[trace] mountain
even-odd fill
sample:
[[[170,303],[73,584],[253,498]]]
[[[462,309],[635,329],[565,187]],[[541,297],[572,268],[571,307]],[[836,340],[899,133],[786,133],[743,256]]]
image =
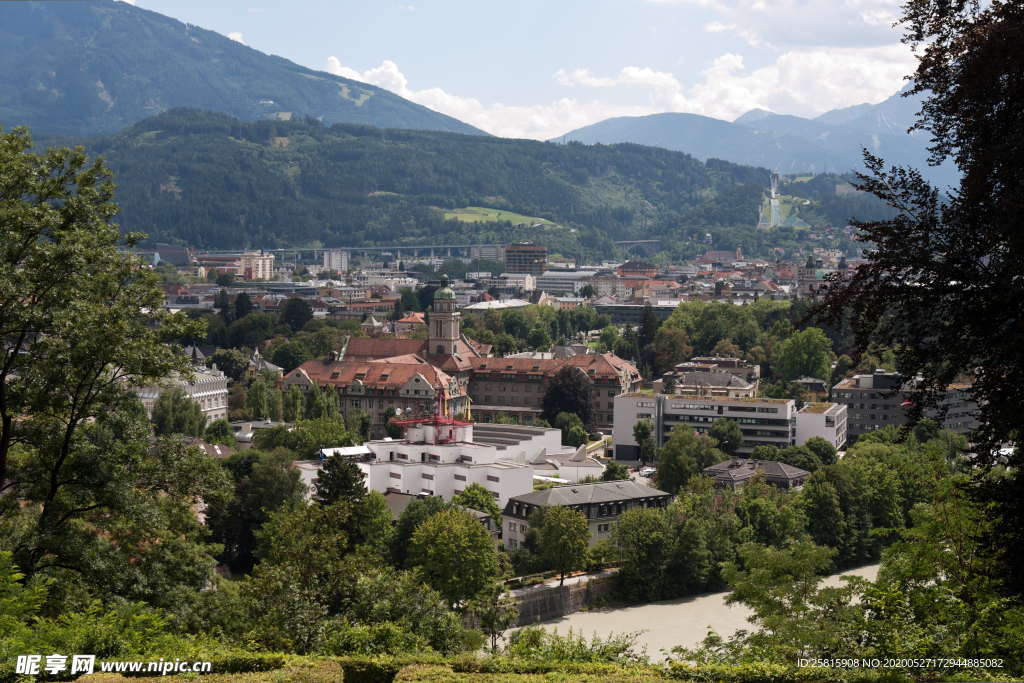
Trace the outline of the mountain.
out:
[[[687,154],[638,145],[588,146],[425,131],[383,129],[347,124],[324,125],[314,120],[243,122],[222,114],[177,108],[143,121],[115,135],[92,139],[59,140],[85,145],[90,153],[103,155],[115,173],[121,225],[126,230],[147,232],[155,240],[212,248],[487,243],[534,239],[563,254],[611,254],[613,240],[660,239],[666,249],[682,248],[721,227],[742,227],[746,252],[772,236],[754,230],[763,193],[769,182],[769,171],[716,160],[702,162]],[[881,217],[879,204],[861,194],[840,192],[849,188],[843,178],[823,179],[786,191],[798,195],[802,187],[817,194],[804,217],[814,224],[843,224],[852,214],[865,219]],[[463,207],[489,207],[552,221],[530,226],[452,220]]]
[[[328,123],[339,122],[484,135],[480,130],[374,86],[302,67],[281,57],[267,55],[214,32],[115,0],[90,0],[78,2],[0,2],[0,126],[29,125],[36,132],[71,135],[94,135],[114,132],[147,117],[175,107],[193,107],[222,112],[243,120],[312,116]]]
[[[823,173],[844,174],[863,169],[862,149],[866,148],[889,163],[917,167],[928,178],[939,184],[952,184],[957,178],[956,169],[948,163],[936,168],[927,166],[928,136],[921,132],[907,133],[920,106],[920,100],[897,94],[880,103],[859,105],[831,111],[813,119],[777,114],[761,109],[750,110],[732,123],[693,114],[669,113],[638,117],[611,118],[570,132],[556,139],[560,142],[577,141],[589,144],[611,144],[625,142],[657,146],[689,153],[700,159],[718,158],[741,164],[764,166],[786,174]]]

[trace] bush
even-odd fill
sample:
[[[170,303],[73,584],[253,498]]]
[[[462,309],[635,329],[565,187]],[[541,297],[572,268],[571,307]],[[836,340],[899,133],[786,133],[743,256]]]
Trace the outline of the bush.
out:
[[[340,664],[343,675],[343,680],[347,683],[389,683],[394,680],[400,671],[407,666],[430,664],[444,664],[444,659],[439,656],[431,656],[426,654],[396,656],[387,655],[373,656],[353,656],[341,658]]]
[[[321,649],[325,654],[336,655],[392,655],[417,652],[429,652],[430,648],[426,639],[420,635],[409,631],[397,624],[389,622],[367,625],[343,625],[327,634]]]
[[[805,682],[840,683],[852,683],[861,681],[886,682],[902,682],[912,680],[901,673],[891,671],[874,671],[855,669],[821,668],[814,667],[796,668],[786,665],[764,662],[753,662],[735,665],[706,663],[702,664],[695,664],[687,662],[673,661],[668,664],[667,674],[672,679],[713,683],[801,683]]]

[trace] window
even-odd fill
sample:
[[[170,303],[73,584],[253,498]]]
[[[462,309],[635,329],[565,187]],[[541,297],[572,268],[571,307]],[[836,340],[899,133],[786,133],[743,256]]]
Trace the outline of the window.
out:
[[[464,483],[467,479],[465,475],[457,474],[455,474],[453,478],[458,481],[463,481]]]
[[[607,524],[598,524],[597,529],[599,534],[600,533],[605,533],[609,532],[610,528],[611,525],[606,523]]]
[[[433,474],[423,473],[422,472],[421,478],[429,480],[433,480],[434,478]]]
[[[402,477],[400,473],[392,472],[388,474],[391,479],[401,479]]]
[[[496,476],[492,475],[487,475],[487,481],[492,482],[500,482],[500,478]]]

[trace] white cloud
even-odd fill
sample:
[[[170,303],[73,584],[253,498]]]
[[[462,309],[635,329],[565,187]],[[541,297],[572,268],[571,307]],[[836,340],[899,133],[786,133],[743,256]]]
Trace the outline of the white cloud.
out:
[[[137,0],[118,0],[120,1],[126,3],[124,4],[129,4],[133,6],[136,6],[137,2]]]
[[[705,31],[716,33],[731,30],[755,47],[771,46],[781,50],[799,47],[834,45],[843,46],[874,46],[894,43],[900,36],[891,26],[898,18],[903,0],[772,0],[768,3],[764,0],[646,0],[652,4],[698,6],[717,14],[717,19],[705,24]]]
[[[362,72],[343,65],[336,56],[327,58],[327,72],[375,85],[499,136],[547,139],[610,117],[647,115],[662,112],[688,112],[730,120],[756,107],[783,113],[812,116],[831,109],[867,102],[878,102],[893,94],[903,85],[903,76],[913,69],[914,61],[909,49],[901,45],[866,48],[795,49],[780,54],[773,64],[751,70],[747,68],[742,55],[723,53],[692,84],[684,85],[674,74],[646,67],[628,66],[611,76],[596,75],[586,68],[560,69],[553,75],[555,82],[566,87],[595,89],[598,93],[620,88],[627,96],[639,91],[642,97],[630,105],[570,96],[545,103],[526,105],[485,104],[476,98],[453,94],[439,88],[413,89],[395,61],[384,60],[380,65]]]
[[[243,33],[239,32],[231,32],[227,34],[228,39],[229,38],[244,45],[246,45],[244,38]]]

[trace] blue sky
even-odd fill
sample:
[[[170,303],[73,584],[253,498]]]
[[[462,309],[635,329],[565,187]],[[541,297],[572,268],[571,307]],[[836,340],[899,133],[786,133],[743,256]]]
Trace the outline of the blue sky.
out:
[[[880,101],[898,90],[915,61],[891,25],[899,10],[899,0],[519,0],[513,3],[473,0],[294,0],[290,2],[250,0],[135,0],[133,4],[228,35],[264,52],[280,55],[306,66],[369,82],[499,135],[545,139],[609,117],[680,110],[730,120],[755,107],[810,117],[836,107]]]

